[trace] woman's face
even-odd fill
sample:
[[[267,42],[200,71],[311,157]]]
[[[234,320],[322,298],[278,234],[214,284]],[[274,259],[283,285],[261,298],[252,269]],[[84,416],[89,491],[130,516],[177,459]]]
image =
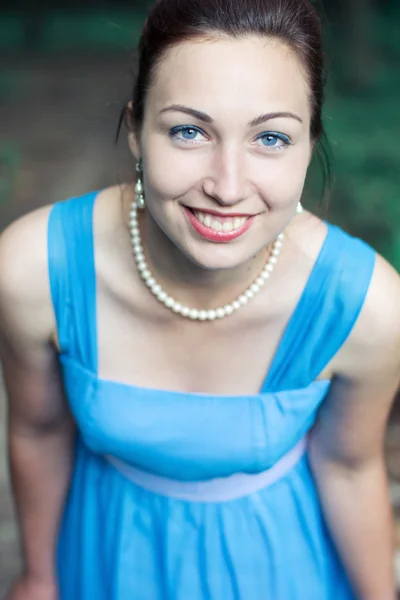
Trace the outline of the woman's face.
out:
[[[148,93],[144,120],[139,143],[132,142],[135,154],[143,158],[144,182],[147,209],[164,235],[192,262],[205,269],[228,269],[242,264],[271,243],[292,219],[301,196],[311,154],[309,86],[298,59],[288,47],[278,41],[249,37],[238,39],[220,39],[185,42],[171,49],[156,71],[154,81]]]

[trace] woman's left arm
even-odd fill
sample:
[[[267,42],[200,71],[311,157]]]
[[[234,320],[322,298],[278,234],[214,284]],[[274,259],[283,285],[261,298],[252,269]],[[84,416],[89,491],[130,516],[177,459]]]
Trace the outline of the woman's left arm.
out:
[[[392,515],[389,498],[387,477],[384,459],[384,439],[389,412],[400,381],[400,277],[379,255],[364,306],[351,334],[334,362],[335,375],[329,393],[322,406],[315,426],[310,436],[309,457],[326,521],[344,566],[359,600],[392,600],[396,599],[393,566]]]

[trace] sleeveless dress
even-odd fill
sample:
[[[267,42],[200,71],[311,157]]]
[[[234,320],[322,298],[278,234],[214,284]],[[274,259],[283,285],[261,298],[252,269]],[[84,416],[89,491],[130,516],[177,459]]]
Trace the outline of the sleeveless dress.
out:
[[[60,528],[56,561],[61,600],[355,600],[324,520],[307,455],[307,435],[315,420],[318,409],[329,389],[329,380],[314,380],[346,340],[362,308],[374,268],[375,252],[365,243],[328,224],[328,233],[298,304],[287,325],[259,395],[228,396],[178,392],[137,387],[97,376],[96,289],[93,236],[93,207],[97,192],[54,204],[48,225],[49,275],[60,344],[60,361],[67,398],[78,428],[73,474]]]

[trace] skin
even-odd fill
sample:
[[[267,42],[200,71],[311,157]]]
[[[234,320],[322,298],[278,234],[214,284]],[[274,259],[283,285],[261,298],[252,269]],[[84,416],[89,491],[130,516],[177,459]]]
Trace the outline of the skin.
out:
[[[281,231],[285,231],[284,247],[273,276],[248,306],[222,321],[200,323],[182,319],[166,309],[151,296],[139,278],[133,264],[128,225],[132,185],[106,189],[97,197],[94,218],[95,257],[96,261],[99,377],[146,387],[217,394],[257,394],[289,318],[295,308],[326,235],[326,226],[309,212],[295,217],[312,151],[308,81],[296,57],[283,44],[250,38],[188,41],[169,52],[158,69],[147,99],[144,123],[139,134],[130,133],[129,140],[134,157],[143,159],[147,209],[140,217],[141,235],[151,270],[170,295],[189,307],[212,308],[230,302],[256,278],[265,262],[269,246]],[[397,273],[379,256],[361,315],[343,347],[319,376],[333,381],[310,439],[310,459],[325,515],[341,557],[361,600],[393,600],[391,518],[382,448],[388,414],[400,377],[400,283]],[[26,568],[8,600],[55,600],[54,547],[60,513],[70,477],[74,431],[57,366],[57,331],[51,302],[47,270],[46,230],[50,206],[19,219],[4,232],[0,239],[0,348],[9,399],[9,436],[13,485],[17,502]],[[256,215],[251,231],[227,245],[202,240],[188,224],[182,205]],[[204,132],[191,145],[170,138],[168,131],[177,125],[197,126]],[[275,151],[256,140],[260,134],[273,131],[288,136],[292,145]],[[208,113],[215,122],[206,124],[182,112],[159,113],[170,104],[184,105]],[[276,111],[294,113],[299,119],[280,117],[250,128],[246,124],[259,115]]]

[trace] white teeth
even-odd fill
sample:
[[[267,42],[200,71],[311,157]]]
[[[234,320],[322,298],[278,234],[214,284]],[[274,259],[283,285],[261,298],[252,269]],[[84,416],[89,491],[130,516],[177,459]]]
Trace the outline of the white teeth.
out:
[[[215,230],[216,231],[222,231],[223,227],[222,223],[221,222],[216,220],[212,220],[210,225],[211,229]]]
[[[205,217],[204,213],[199,213],[201,212],[194,211],[194,213],[197,219],[204,224],[205,218]]]
[[[200,212],[194,211],[196,218],[203,224],[207,227],[220,232],[220,231],[229,232],[242,227],[248,218],[245,217],[237,217],[230,219],[224,219],[220,221],[207,214]]]
[[[206,215],[203,222],[206,227],[210,227],[211,225],[212,220],[210,216],[208,215]]]
[[[222,228],[224,232],[232,231],[233,229],[233,225],[232,221],[227,221],[223,223],[223,227]]]

